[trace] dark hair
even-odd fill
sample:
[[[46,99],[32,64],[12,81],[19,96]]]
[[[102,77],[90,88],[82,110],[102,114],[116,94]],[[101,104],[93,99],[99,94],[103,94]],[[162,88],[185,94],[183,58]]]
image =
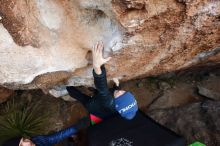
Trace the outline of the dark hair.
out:
[[[3,142],[3,146],[19,146],[20,141],[22,137],[16,137],[18,138],[13,138],[9,140],[7,140],[4,144]]]
[[[110,91],[112,95],[114,95],[114,91],[117,90],[121,90],[121,86],[120,85],[118,86],[115,84],[113,84],[113,87],[108,90]]]

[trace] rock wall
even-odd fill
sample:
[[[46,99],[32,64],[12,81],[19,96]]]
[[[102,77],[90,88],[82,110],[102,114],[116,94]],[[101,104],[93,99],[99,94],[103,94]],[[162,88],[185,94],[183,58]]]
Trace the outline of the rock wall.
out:
[[[198,65],[220,64],[220,45],[220,1],[216,0],[108,0],[0,0],[0,85],[13,89],[49,88],[58,84],[81,85],[92,85],[91,62],[91,48],[96,41],[103,40],[105,47],[105,56],[111,55],[113,58],[107,66],[109,76],[127,80],[138,77],[143,76],[155,75],[163,73],[187,68]]]
[[[6,101],[10,98],[10,96],[14,94],[13,90],[11,90],[6,88],[0,87],[0,103],[2,103]]]
[[[164,110],[156,110],[149,113],[148,114],[149,116],[162,125],[169,128],[170,129],[181,135],[186,139],[187,143],[187,145],[191,144],[196,141],[199,141],[203,143],[208,146],[216,146],[220,144],[219,131],[220,131],[219,127],[220,125],[219,114],[219,110],[220,102],[218,101],[204,100],[205,101],[190,104],[186,106],[177,108],[172,108]]]

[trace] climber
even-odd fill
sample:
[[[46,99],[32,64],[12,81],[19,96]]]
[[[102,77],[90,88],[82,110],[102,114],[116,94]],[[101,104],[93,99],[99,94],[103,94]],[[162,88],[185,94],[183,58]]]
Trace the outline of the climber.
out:
[[[89,125],[87,123],[88,119],[84,118],[77,122],[77,124],[71,126],[63,130],[61,130],[55,133],[48,135],[42,135],[31,137],[33,138],[16,137],[9,140],[4,143],[3,146],[53,146],[66,139],[75,135],[80,129],[84,128],[85,125]]]
[[[93,73],[95,86],[96,88],[95,95],[92,97],[86,95],[81,92],[74,87],[68,85],[66,88],[70,96],[76,99],[82,103],[88,111],[90,115],[91,124],[96,126],[90,126],[88,129],[87,138],[88,146],[117,146],[121,145],[126,146],[141,146],[145,145],[150,146],[172,145],[173,146],[185,146],[185,142],[184,139],[173,132],[160,125],[144,114],[138,110],[138,106],[134,96],[129,92],[120,89],[118,80],[114,80],[115,84],[115,89],[111,93],[107,85],[106,72],[104,65],[106,63],[111,59],[111,57],[103,58],[103,50],[104,48],[103,43],[99,42],[93,47]]]
[[[92,97],[86,95],[82,93],[74,87],[72,86],[67,86],[66,88],[70,96],[76,99],[82,103],[88,111],[90,114],[90,116],[92,123],[96,123],[115,115],[119,114],[120,115],[124,118],[128,120],[130,120],[134,118],[136,113],[138,110],[138,106],[136,101],[133,95],[129,92],[127,92],[123,90],[119,90],[119,82],[115,81],[117,85],[117,86],[114,87],[118,90],[116,90],[111,93],[107,85],[106,72],[104,65],[106,63],[112,58],[110,57],[106,58],[103,58],[103,52],[104,46],[102,42],[97,42],[97,43],[93,48],[92,54],[93,56],[93,70],[94,82],[96,87],[96,91],[94,96]]]

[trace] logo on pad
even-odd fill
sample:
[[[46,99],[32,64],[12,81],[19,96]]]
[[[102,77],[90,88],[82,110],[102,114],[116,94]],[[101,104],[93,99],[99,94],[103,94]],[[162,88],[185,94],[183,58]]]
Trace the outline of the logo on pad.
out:
[[[120,139],[112,140],[109,144],[109,146],[133,146],[133,142],[125,138],[118,138]]]

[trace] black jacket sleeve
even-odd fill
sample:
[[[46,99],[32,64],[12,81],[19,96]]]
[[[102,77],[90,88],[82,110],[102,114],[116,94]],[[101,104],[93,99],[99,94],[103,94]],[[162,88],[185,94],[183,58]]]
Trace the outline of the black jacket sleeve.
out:
[[[114,111],[114,102],[113,97],[111,93],[108,88],[106,76],[106,70],[104,66],[104,64],[101,68],[102,72],[100,75],[97,75],[93,69],[94,83],[95,84],[97,91],[98,89],[98,94],[96,96],[100,102],[100,104],[106,108],[111,110]]]
[[[93,68],[94,83],[96,88],[101,96],[108,96],[108,94],[110,94],[107,83],[106,74],[106,70],[104,66],[105,65],[101,66],[102,73],[99,75],[95,73],[94,69]]]

